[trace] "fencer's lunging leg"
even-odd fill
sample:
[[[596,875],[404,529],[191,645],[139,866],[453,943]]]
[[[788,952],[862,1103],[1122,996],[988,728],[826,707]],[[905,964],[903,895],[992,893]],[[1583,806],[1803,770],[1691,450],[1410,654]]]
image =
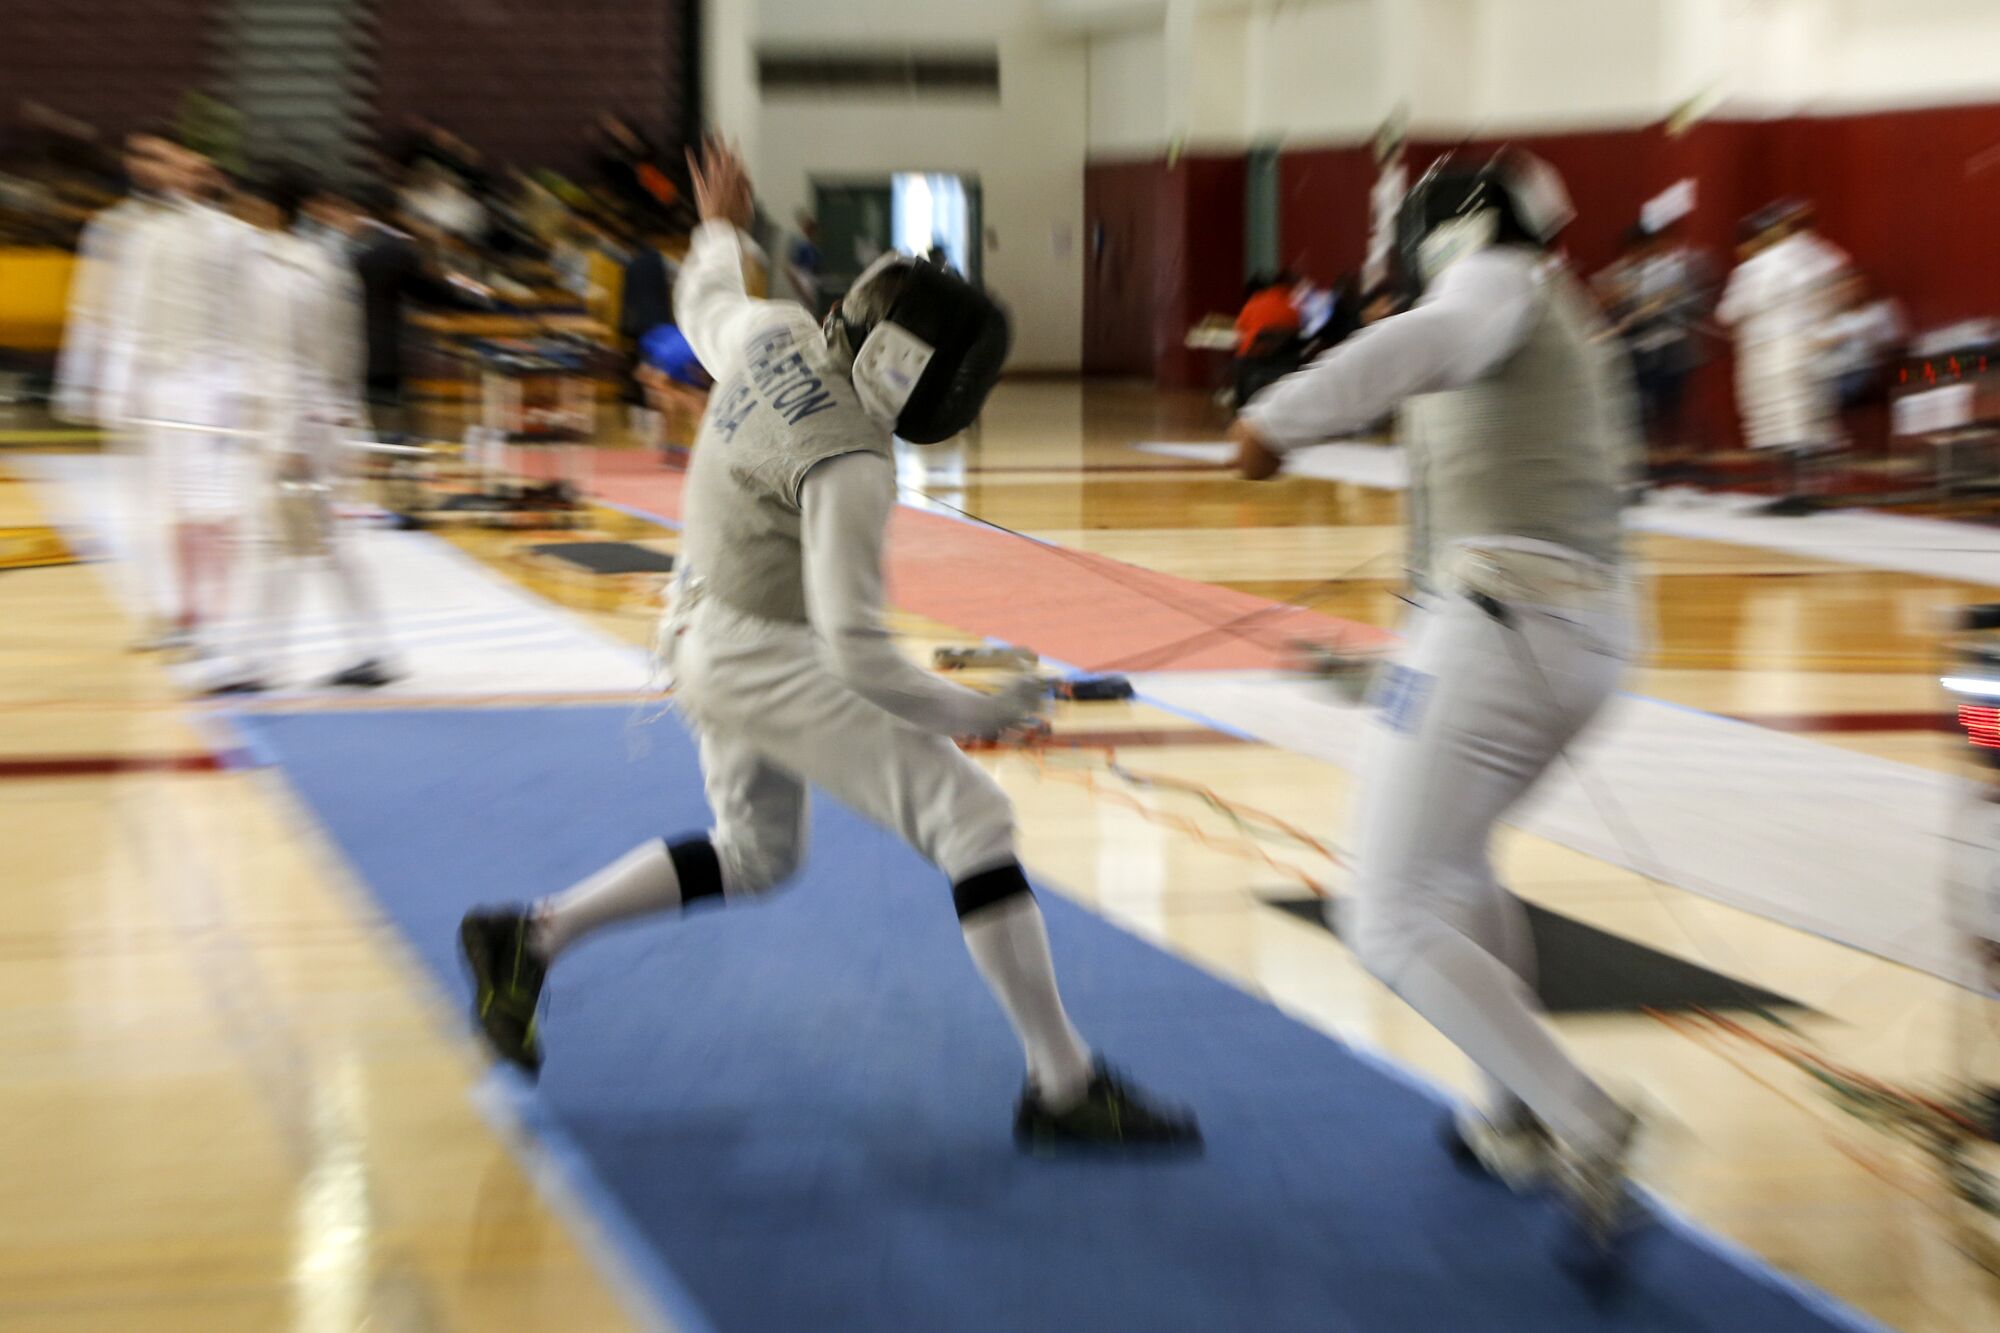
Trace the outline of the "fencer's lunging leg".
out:
[[[1618,662],[1569,640],[1561,626],[1539,621],[1523,632],[1504,627],[1470,602],[1455,598],[1420,622],[1386,684],[1383,707],[1369,735],[1368,782],[1361,799],[1354,894],[1347,908],[1350,941],[1361,961],[1563,1140],[1591,1149],[1609,1148],[1624,1132],[1630,1117],[1565,1054],[1544,1022],[1531,985],[1532,953],[1522,912],[1492,877],[1486,851],[1493,824],[1531,785],[1598,707],[1617,676]],[[1501,636],[1532,632],[1545,673]]]
[[[607,925],[637,917],[682,909],[702,899],[758,895],[782,884],[796,872],[807,837],[809,804],[805,785],[790,774],[766,762],[748,747],[702,732],[700,750],[705,791],[716,820],[708,834],[668,842],[656,839],[643,844],[561,894],[537,903],[532,910],[531,948],[546,962],[579,939]]]
[[[1538,978],[1538,961],[1528,911],[1520,899],[1493,876],[1489,865],[1487,872],[1488,886],[1475,905],[1479,914],[1474,935],[1513,975],[1520,979],[1538,1013],[1541,1008],[1535,990]],[[1527,1108],[1505,1085],[1488,1076],[1482,1111],[1497,1125],[1515,1124]]]
[[[760,878],[791,870],[803,840],[803,779],[904,840],[947,876],[973,962],[1013,1025],[1027,1058],[1029,1078],[1044,1106],[1061,1107],[1082,1097],[1095,1072],[1093,1055],[1068,1019],[1059,996],[1042,915],[1015,856],[1013,807],[996,782],[949,740],[902,723],[816,668],[793,676],[779,707],[732,710],[729,743],[712,743],[705,727],[702,756],[727,890],[738,893],[732,859]],[[795,815],[788,803],[795,792],[799,803]]]

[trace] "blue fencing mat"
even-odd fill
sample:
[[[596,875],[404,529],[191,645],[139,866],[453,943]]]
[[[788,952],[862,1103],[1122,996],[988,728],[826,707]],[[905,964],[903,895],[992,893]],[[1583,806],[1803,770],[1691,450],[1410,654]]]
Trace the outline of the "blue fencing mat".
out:
[[[1013,1148],[1009,1116],[1020,1082],[1019,1048],[966,958],[943,880],[897,841],[829,801],[818,800],[811,862],[797,883],[764,903],[612,931],[567,955],[551,981],[547,1067],[527,1113],[639,1256],[663,1305],[725,1330],[1315,1330],[1819,1330],[1862,1326],[1853,1316],[1675,1223],[1638,1237],[1623,1282],[1587,1292],[1554,1261],[1564,1224],[1547,1201],[1520,1199],[1454,1168],[1438,1148],[1439,1101],[1415,1084],[1053,894],[1042,895],[1065,992],[1080,1029],[1128,1073],[1198,1109],[1210,1145],[1203,1158],[1159,1161],[1031,1160]],[[671,720],[646,728],[648,751],[634,757],[624,708],[265,715],[243,723],[279,763],[434,975],[456,996],[466,992],[453,951],[457,918],[474,902],[528,898],[567,884],[647,837],[706,824],[693,748]]]

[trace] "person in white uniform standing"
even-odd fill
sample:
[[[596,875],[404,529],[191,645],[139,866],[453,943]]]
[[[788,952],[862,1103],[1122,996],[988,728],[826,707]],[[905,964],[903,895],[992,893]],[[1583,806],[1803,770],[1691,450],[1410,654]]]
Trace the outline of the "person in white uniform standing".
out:
[[[225,190],[221,174],[207,159],[183,147],[174,151],[168,183],[172,197],[162,214],[142,231],[118,298],[106,408],[114,419],[145,433],[161,469],[172,530],[178,588],[176,638],[202,652],[201,631],[220,619],[228,605],[234,536],[248,496],[255,444],[247,438],[241,413],[250,354],[242,312],[247,304],[243,278],[253,232],[218,206]]]
[[[387,659],[386,636],[375,591],[335,515],[335,499],[349,467],[347,441],[367,426],[363,401],[365,358],[359,282],[345,255],[303,229],[303,209],[313,187],[295,174],[283,173],[258,192],[264,216],[244,287],[250,303],[242,315],[251,331],[250,408],[264,447],[254,475],[256,522],[253,608],[232,664],[211,693],[249,693],[271,688],[280,670],[290,623],[303,594],[302,575],[315,564],[326,568],[352,654],[351,663],[324,682],[331,686],[378,687],[397,678]]]
[[[1753,448],[1805,452],[1834,443],[1838,436],[1835,386],[1818,361],[1822,328],[1837,308],[1839,282],[1851,266],[1845,253],[1815,232],[1811,207],[1795,201],[1773,205],[1748,222],[1742,260],[1731,274],[1716,312],[1717,321],[1733,330],[1736,352],[1736,390],[1747,442]]]
[[[1069,1020],[1058,992],[1042,915],[1015,854],[1013,810],[1002,790],[950,738],[1007,734],[1036,720],[1044,687],[1026,674],[991,696],[949,683],[902,658],[881,625],[883,536],[896,499],[891,433],[918,444],[945,440],[971,424],[999,375],[1011,338],[1004,311],[960,276],[902,255],[884,256],[862,274],[820,325],[801,305],[749,299],[744,289],[741,233],[754,214],[749,178],[733,153],[712,140],[693,176],[702,221],[674,292],[679,324],[715,383],[692,457],[677,591],[662,637],[678,709],[696,736],[714,826],[705,834],[645,843],[571,890],[524,908],[479,908],[464,918],[459,941],[476,982],[475,1016],[495,1052],[532,1074],[543,1060],[535,1013],[547,968],[582,937],[615,921],[712,902],[751,900],[789,879],[805,850],[808,783],[902,837],[948,877],[969,952],[1022,1041],[1028,1072],[1014,1127],[1023,1146],[1198,1145],[1193,1116],[1154,1104],[1099,1063]]]
[[[133,646],[141,651],[172,646],[176,615],[171,559],[162,512],[162,474],[147,431],[122,429],[110,411],[106,390],[124,378],[117,359],[126,352],[115,335],[121,319],[121,303],[148,227],[165,213],[177,149],[160,134],[139,130],[126,139],[124,162],[130,193],[125,200],[95,215],[82,234],[56,371],[53,409],[59,418],[104,428],[118,463],[121,522],[130,539],[126,573],[131,604],[144,608],[148,625]]]
[[[1488,1100],[1457,1115],[1451,1142],[1518,1188],[1551,1173],[1592,1240],[1606,1246],[1621,1232],[1627,1209],[1626,1167],[1637,1120],[1569,1058],[1545,1023],[1532,984],[1536,961],[1524,906],[1498,882],[1489,855],[1493,827],[1596,714],[1624,673],[1634,635],[1620,534],[1623,493],[1640,454],[1629,369],[1580,280],[1548,251],[1573,210],[1557,173],[1533,156],[1511,149],[1475,168],[1444,158],[1412,191],[1400,221],[1402,260],[1425,288],[1413,309],[1378,322],[1251,401],[1233,428],[1241,474],[1259,480],[1277,473],[1285,452],[1367,424],[1399,404],[1409,465],[1408,532],[1412,611],[1403,645],[1375,682],[1371,724],[1359,776],[1353,872],[1343,932],[1360,961],[1469,1056],[1490,1080]]]

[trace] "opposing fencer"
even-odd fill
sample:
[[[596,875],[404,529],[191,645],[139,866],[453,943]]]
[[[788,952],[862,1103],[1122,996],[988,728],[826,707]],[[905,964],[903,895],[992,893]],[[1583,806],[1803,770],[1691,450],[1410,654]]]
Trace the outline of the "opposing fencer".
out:
[[[1191,1115],[1156,1104],[1105,1069],[1071,1023],[1059,995],[1042,915],[1015,854],[1012,806],[995,782],[953,744],[952,737],[1001,735],[1035,719],[1044,687],[1029,675],[990,695],[948,683],[901,658],[881,625],[883,536],[896,499],[891,433],[918,444],[945,440],[972,423],[1000,372],[1011,336],[1003,311],[972,284],[942,268],[893,254],[868,267],[820,325],[801,305],[750,299],[745,293],[740,232],[751,221],[750,181],[732,152],[713,142],[693,174],[702,223],[676,286],[675,307],[685,334],[715,382],[691,462],[677,591],[663,637],[678,709],[695,735],[714,824],[706,834],[647,842],[572,889],[524,908],[477,909],[463,920],[460,943],[476,981],[476,1016],[496,1053],[532,1072],[543,1060],[536,1013],[546,969],[583,936],[612,922],[712,901],[752,899],[789,879],[804,853],[809,783],[902,837],[947,876],[970,956],[1012,1023],[1026,1054],[1027,1083],[1016,1112],[1015,1135],[1025,1145],[1197,1145],[1200,1135]]]
[[[1582,284],[1550,251],[1572,210],[1557,173],[1533,156],[1513,150],[1476,165],[1445,159],[1411,191],[1398,225],[1405,270],[1423,283],[1415,308],[1378,322],[1249,403],[1233,429],[1243,476],[1273,476],[1287,450],[1365,426],[1398,405],[1409,466],[1408,547],[1412,607],[1405,642],[1375,682],[1372,722],[1360,771],[1353,872],[1344,932],[1363,964],[1462,1049],[1490,1079],[1490,1098],[1456,1117],[1454,1143],[1516,1186],[1551,1172],[1594,1240],[1609,1241],[1627,1215],[1627,1167],[1637,1119],[1569,1058],[1545,1024],[1531,983],[1536,963],[1524,906],[1497,881],[1488,852],[1493,827],[1597,713],[1625,671],[1634,633],[1620,532],[1624,491],[1639,454],[1630,372]]]

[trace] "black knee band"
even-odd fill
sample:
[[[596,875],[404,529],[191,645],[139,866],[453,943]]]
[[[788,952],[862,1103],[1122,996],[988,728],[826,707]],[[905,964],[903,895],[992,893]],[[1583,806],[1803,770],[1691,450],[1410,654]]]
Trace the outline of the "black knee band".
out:
[[[708,898],[719,898],[724,894],[719,860],[708,837],[699,837],[668,843],[667,851],[676,873],[680,890],[681,904],[684,909],[696,902]]]
[[[958,917],[962,920],[977,912],[1020,895],[1032,896],[1031,888],[1019,863],[1010,861],[1006,865],[967,877],[953,886],[953,898]]]

